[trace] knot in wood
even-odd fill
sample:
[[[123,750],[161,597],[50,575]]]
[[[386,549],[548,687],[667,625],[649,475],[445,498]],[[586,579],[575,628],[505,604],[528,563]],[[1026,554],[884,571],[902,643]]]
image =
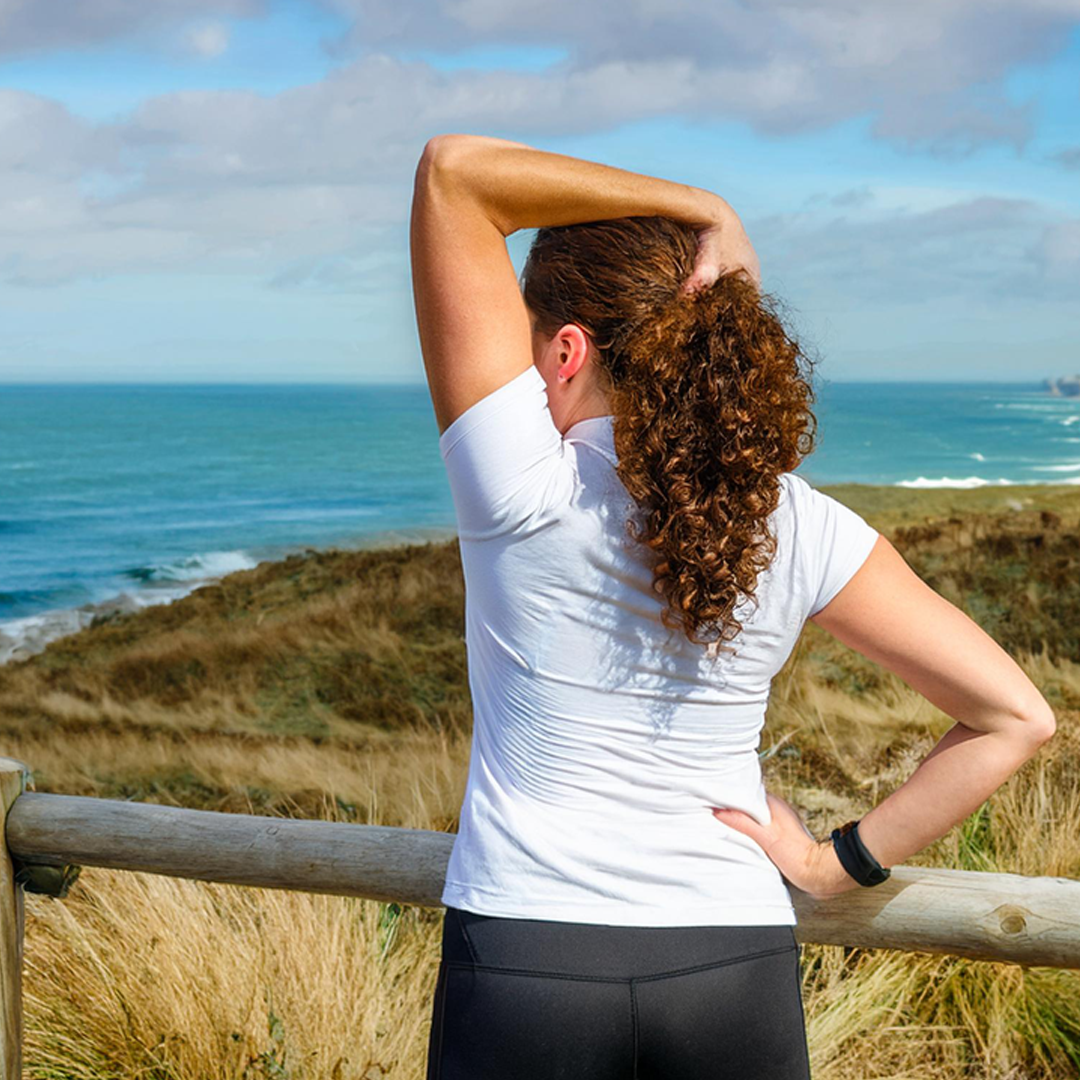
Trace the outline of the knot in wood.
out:
[[[1014,935],[1023,932],[1026,927],[1026,912],[1022,908],[1012,905],[1006,905],[999,909],[1000,927],[1005,934]]]

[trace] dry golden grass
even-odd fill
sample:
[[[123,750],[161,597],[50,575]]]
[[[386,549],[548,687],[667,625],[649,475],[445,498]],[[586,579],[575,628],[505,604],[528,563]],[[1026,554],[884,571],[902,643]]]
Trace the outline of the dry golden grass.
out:
[[[187,1080],[273,1076],[355,1078],[422,1075],[427,1019],[424,1003],[432,996],[440,929],[433,912],[294,891],[253,889],[89,867],[63,902],[34,897],[28,907],[28,945],[25,971],[27,1022],[24,1050],[32,1075],[81,1078],[153,1076]]]
[[[470,719],[462,629],[463,588],[456,543],[356,552],[317,552],[235,574],[174,604],[112,619],[50,646],[41,656],[0,669],[2,751],[31,765],[36,789],[214,809],[455,830],[468,762]],[[304,1078],[421,1080],[439,948],[440,911],[87,868],[64,901],[28,894],[25,958],[27,1074],[42,1078]],[[910,861],[914,864],[1080,878],[1080,494],[1051,489],[1054,503],[1003,511],[1001,492],[915,493],[848,487],[842,497],[890,535],[921,575],[980,622],[1012,652],[1057,711],[1058,735],[969,819]],[[815,1079],[1048,1080],[1080,1075],[1080,973],[928,955],[804,945],[804,996]],[[811,623],[773,687],[762,749],[766,786],[803,808],[809,826],[820,836],[837,821],[866,812],[907,777],[952,722],[893,675],[843,648]]]

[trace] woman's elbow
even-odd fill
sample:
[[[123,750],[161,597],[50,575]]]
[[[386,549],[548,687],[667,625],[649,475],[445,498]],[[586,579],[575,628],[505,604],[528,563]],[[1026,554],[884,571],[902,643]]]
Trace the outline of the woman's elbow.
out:
[[[1043,698],[1042,707],[1037,708],[1026,714],[1018,721],[1020,734],[1035,747],[1040,747],[1054,737],[1056,730],[1056,719],[1054,711]]]
[[[442,179],[452,174],[456,164],[460,159],[462,150],[466,147],[472,137],[464,134],[448,133],[433,136],[426,142],[417,166],[415,178],[417,185],[427,184],[437,179]]]

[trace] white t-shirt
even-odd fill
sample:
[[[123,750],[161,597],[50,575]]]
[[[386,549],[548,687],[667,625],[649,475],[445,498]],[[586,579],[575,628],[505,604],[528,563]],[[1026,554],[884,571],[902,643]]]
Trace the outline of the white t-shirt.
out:
[[[770,818],[757,752],[772,678],[789,656],[808,617],[827,605],[865,561],[879,534],[862,517],[792,473],[782,475],[780,502],[769,523],[779,543],[771,567],[758,577],[756,614],[745,600],[738,610],[744,628],[732,643],[740,652],[711,661],[703,647],[660,623],[663,598],[652,588],[652,572],[626,531],[626,517],[639,512],[617,475],[611,415],[581,420],[562,435],[551,418],[543,376],[532,366],[455,418],[438,440],[455,504],[466,591],[466,642],[474,721],[467,786],[441,902],[486,915],[635,926],[797,924],[786,881],[755,841],[713,817],[710,805],[739,808],[766,824]]]

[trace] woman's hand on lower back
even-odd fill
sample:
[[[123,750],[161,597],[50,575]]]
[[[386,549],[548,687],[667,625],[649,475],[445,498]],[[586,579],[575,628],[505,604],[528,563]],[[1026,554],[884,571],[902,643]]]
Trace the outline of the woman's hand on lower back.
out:
[[[830,841],[819,842],[806,826],[796,808],[780,797],[766,792],[771,818],[770,825],[763,826],[745,812],[731,808],[713,808],[712,812],[718,821],[745,834],[758,843],[788,882],[816,899],[827,899],[861,886],[844,869]]]
[[[692,273],[683,284],[683,291],[690,292],[711,286],[723,274],[742,268],[760,289],[761,275],[759,259],[737,215],[729,207],[715,222],[704,225],[697,231],[698,244]]]

